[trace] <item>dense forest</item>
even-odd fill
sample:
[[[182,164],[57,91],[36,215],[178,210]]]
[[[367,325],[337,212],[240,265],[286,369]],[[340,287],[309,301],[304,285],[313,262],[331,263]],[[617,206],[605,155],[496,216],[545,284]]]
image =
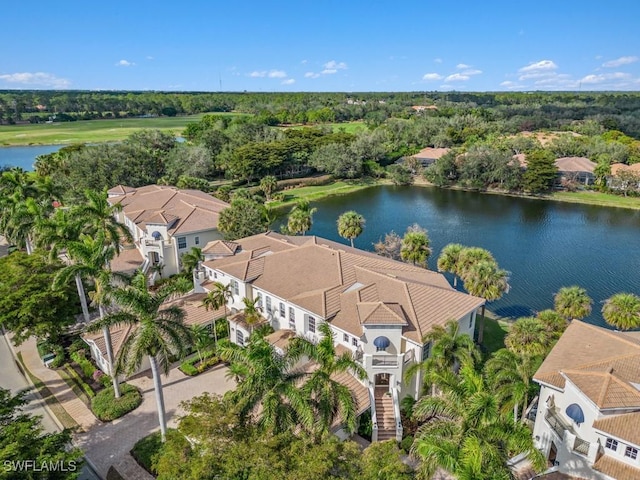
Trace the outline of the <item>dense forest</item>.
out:
[[[421,175],[438,186],[458,185],[474,189],[496,189],[515,192],[539,193],[552,189],[557,171],[553,163],[559,157],[587,157],[596,163],[596,188],[606,189],[612,163],[631,165],[640,161],[640,93],[371,93],[349,94],[327,93],[209,93],[0,91],[0,110],[6,122],[12,108],[38,117],[54,111],[77,119],[89,115],[170,115],[210,111],[242,113],[246,115],[207,114],[198,122],[189,123],[182,134],[187,141],[178,143],[172,135],[155,131],[140,131],[120,144],[74,145],[38,159],[35,166],[39,174],[48,175],[70,196],[77,195],[85,188],[102,189],[121,184],[136,186],[152,183],[172,184],[184,188],[198,188],[228,199],[230,188],[255,185],[267,175],[279,180],[321,174],[337,178],[386,177],[398,184],[408,184]],[[425,170],[411,156],[426,147],[447,147],[450,152]],[[624,184],[632,186],[623,193],[637,193],[635,177]],[[513,155],[524,156],[529,165],[525,171]],[[353,121],[360,121],[361,129],[351,129]]]

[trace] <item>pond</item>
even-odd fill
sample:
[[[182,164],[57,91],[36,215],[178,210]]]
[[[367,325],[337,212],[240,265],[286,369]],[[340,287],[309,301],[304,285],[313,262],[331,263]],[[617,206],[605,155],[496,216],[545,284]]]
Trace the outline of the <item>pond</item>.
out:
[[[504,317],[520,317],[553,307],[553,296],[562,286],[581,285],[594,300],[592,315],[586,320],[604,326],[600,312],[603,302],[614,293],[625,291],[640,294],[640,211],[584,205],[425,187],[403,187],[381,186],[338,197],[331,197],[313,204],[317,209],[312,230],[308,233],[347,243],[337,234],[336,220],[342,212],[353,209],[365,217],[367,224],[362,235],[355,240],[356,247],[372,251],[374,242],[392,229],[401,236],[409,225],[417,223],[428,230],[433,251],[428,267],[435,270],[437,257],[444,245],[454,242],[488,249],[493,253],[501,267],[511,272],[511,291],[501,299],[487,305],[490,310]]]
[[[0,167],[7,165],[9,166],[22,168],[27,171],[33,170],[33,164],[37,156],[54,152],[58,150],[63,146],[60,145],[46,145],[42,146],[28,146],[6,147],[0,147]]]

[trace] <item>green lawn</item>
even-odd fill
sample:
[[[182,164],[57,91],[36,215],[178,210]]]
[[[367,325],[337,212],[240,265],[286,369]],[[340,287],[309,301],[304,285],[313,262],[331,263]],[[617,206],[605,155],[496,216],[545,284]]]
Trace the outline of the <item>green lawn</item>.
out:
[[[341,195],[350,193],[382,183],[373,179],[361,179],[350,181],[336,181],[326,185],[314,186],[309,186],[291,189],[283,191],[284,195],[284,200],[271,202],[267,205],[271,208],[278,209],[292,206],[298,201],[303,199],[311,202],[317,200],[334,195]]]
[[[142,129],[157,129],[179,135],[188,123],[199,121],[204,114],[186,116],[172,117],[137,118],[96,120],[42,124],[16,125],[0,125],[0,146],[38,145],[84,143],[95,143],[121,141],[133,133]],[[215,115],[241,115],[232,113],[215,113]]]
[[[625,208],[640,209],[640,197],[627,197],[605,193],[589,191],[582,191],[580,192],[555,192],[548,197],[549,199],[567,202],[580,203],[611,207],[618,207]]]
[[[487,357],[498,350],[505,347],[504,343],[504,339],[509,329],[509,323],[505,321],[491,318],[486,315],[484,325],[483,350]],[[481,315],[477,315],[476,322],[479,322]]]

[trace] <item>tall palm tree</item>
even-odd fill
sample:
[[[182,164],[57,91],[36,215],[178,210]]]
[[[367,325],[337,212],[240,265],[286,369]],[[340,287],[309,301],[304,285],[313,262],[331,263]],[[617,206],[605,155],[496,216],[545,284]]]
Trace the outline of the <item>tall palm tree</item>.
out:
[[[454,277],[454,287],[457,287],[457,279],[460,275],[460,257],[462,252],[466,247],[460,244],[452,243],[445,246],[441,252],[440,256],[438,257],[437,264],[438,271],[452,273]]]
[[[304,236],[306,232],[310,230],[313,223],[312,219],[313,215],[317,210],[317,208],[311,208],[309,202],[306,200],[300,200],[291,210],[288,219],[287,228],[290,233],[296,235],[300,233]]]
[[[535,316],[539,321],[550,339],[554,343],[558,340],[568,325],[567,319],[554,310],[548,309],[540,312]]]
[[[433,376],[441,394],[437,396],[424,396],[416,403],[413,410],[414,417],[422,423],[417,432],[412,447],[412,453],[421,459],[421,472],[424,478],[431,478],[439,467],[460,479],[489,480],[512,478],[506,462],[515,454],[524,452],[536,468],[544,468],[544,457],[534,446],[530,430],[522,424],[510,421],[500,414],[499,402],[485,378],[470,365],[463,365],[458,376],[449,370]]]
[[[197,247],[192,247],[190,251],[182,254],[181,259],[182,266],[184,271],[190,274],[191,277],[193,277],[194,271],[199,267],[200,262],[204,260],[204,256],[201,249]]]
[[[193,340],[191,330],[184,323],[185,311],[175,303],[169,306],[164,303],[179,293],[184,293],[185,284],[176,282],[167,283],[154,292],[149,291],[144,273],[140,272],[133,277],[130,285],[113,290],[111,294],[121,309],[102,318],[92,329],[108,328],[113,325],[129,325],[133,327],[119,351],[115,367],[115,373],[132,374],[139,368],[145,356],[149,359],[152,372],[162,441],[166,440],[166,417],[160,370],[167,375],[174,357],[183,358],[188,352]]]
[[[508,278],[508,271],[499,268],[495,260],[481,260],[464,268],[462,275],[464,286],[468,293],[483,298],[488,302],[500,299],[509,289]],[[483,338],[484,324],[486,304],[483,304],[478,330],[478,343],[482,344]]]
[[[522,356],[508,349],[504,348],[494,353],[486,363],[484,370],[488,381],[502,408],[502,413],[505,414],[512,409],[514,422],[524,419],[530,396],[535,393],[535,385],[531,380],[541,363],[543,356]],[[522,414],[519,408],[522,404]]]
[[[400,252],[402,260],[406,262],[410,262],[414,265],[418,265],[427,268],[428,259],[431,253],[430,245],[430,241],[426,230],[422,228],[419,225],[415,224],[408,228],[402,240],[401,250]]]
[[[105,266],[115,257],[115,246],[108,244],[103,233],[99,232],[94,238],[81,233],[79,240],[66,243],[68,255],[72,263],[61,269],[54,279],[53,288],[60,288],[68,283],[72,278],[88,279],[94,282],[95,291],[90,296],[93,302],[98,306],[101,320],[105,315],[104,307],[108,302],[108,296],[114,279],[123,277],[112,272]],[[109,373],[112,377],[114,392],[116,399],[120,396],[119,384],[114,367],[113,347],[109,328],[105,326],[102,329],[105,341]],[[78,293],[84,295],[83,291]]]
[[[618,293],[606,300],[602,309],[602,315],[606,322],[620,330],[627,330],[640,327],[640,297],[631,293]]]
[[[432,372],[457,371],[462,364],[476,364],[480,359],[480,353],[470,336],[466,334],[460,334],[460,330],[459,323],[455,320],[449,320],[445,326],[435,325],[430,332],[423,337],[423,344],[431,344],[429,358],[420,362],[412,364],[405,372],[405,380],[409,380],[420,371],[427,376]]]
[[[295,361],[290,355],[278,355],[273,347],[262,336],[252,336],[245,349],[227,341],[220,341],[218,352],[221,358],[230,363],[229,375],[237,380],[237,388],[229,393],[232,402],[238,406],[239,418],[243,423],[253,418],[258,418],[258,427],[276,433],[288,431],[299,426],[310,430],[314,421],[313,412],[303,393],[297,386],[305,372],[294,370]]]
[[[203,360],[203,351],[211,345],[211,338],[209,333],[207,329],[202,325],[198,324],[191,325],[191,333],[193,341],[193,345],[197,351],[198,357],[200,362],[204,361]]]
[[[227,314],[226,311],[228,299],[232,298],[231,288],[229,284],[223,284],[220,282],[215,282],[213,288],[205,297],[202,301],[202,306],[207,310],[217,310],[224,306],[225,318]],[[216,320],[214,317],[213,324],[214,340],[217,348],[218,341],[217,337]]]
[[[308,358],[318,364],[318,368],[309,373],[301,389],[311,404],[315,418],[313,433],[319,438],[327,434],[335,420],[340,418],[349,432],[355,431],[356,425],[356,404],[351,390],[334,379],[334,375],[348,372],[361,380],[367,377],[367,371],[354,360],[352,355],[349,351],[339,355],[335,352],[334,335],[328,322],[321,322],[318,327],[321,337],[319,342],[315,343],[303,337],[295,337],[289,343],[288,354],[296,361],[304,357]]]
[[[495,262],[495,260],[491,252],[485,249],[478,247],[464,247],[460,253],[457,265],[457,270],[459,277],[463,278],[469,269],[476,264],[482,261]]]
[[[277,189],[277,180],[275,176],[271,175],[267,175],[260,180],[259,188],[264,192],[267,201],[271,200],[271,196]]]
[[[587,295],[586,290],[578,286],[571,286],[569,287],[563,287],[558,291],[554,297],[554,307],[557,312],[569,320],[574,319],[581,319],[587,316],[591,313],[593,300]]]
[[[365,223],[365,220],[363,216],[352,210],[353,211],[348,211],[340,215],[337,221],[337,226],[339,235],[344,238],[349,240],[351,244],[351,247],[354,247],[354,239],[360,235],[363,231]]]
[[[263,318],[260,311],[262,309],[256,305],[257,301],[244,297],[242,301],[244,305],[244,309],[243,312],[245,321],[249,325],[250,329],[250,334],[252,334],[255,326],[260,322]]]
[[[541,322],[537,319],[533,317],[524,317],[517,320],[512,324],[510,329],[504,340],[507,348],[518,355],[532,357],[546,354],[550,347],[551,339]]]

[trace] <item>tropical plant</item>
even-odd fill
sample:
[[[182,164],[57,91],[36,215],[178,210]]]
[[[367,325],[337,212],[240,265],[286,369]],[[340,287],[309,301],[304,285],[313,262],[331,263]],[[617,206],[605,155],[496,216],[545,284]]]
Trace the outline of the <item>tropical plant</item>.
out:
[[[437,265],[438,271],[452,273],[454,277],[454,287],[457,287],[457,279],[460,275],[460,271],[461,265],[460,258],[463,251],[466,247],[460,244],[454,243],[447,245],[443,248],[439,257],[438,256]]]
[[[551,342],[551,338],[540,321],[533,317],[523,317],[515,321],[511,326],[508,333],[505,338],[505,344],[508,349],[518,355],[522,356],[531,357],[543,355],[548,351]]]
[[[271,200],[271,196],[277,189],[277,180],[275,176],[271,175],[267,175],[260,180],[259,188],[264,192],[267,201]]]
[[[211,310],[215,311],[224,306],[225,318],[226,316],[226,308],[228,299],[233,298],[230,285],[219,282],[215,282],[211,291],[210,290],[202,301],[202,305],[207,310]],[[216,318],[213,318],[213,324],[214,340],[217,348],[218,338],[217,340]]]
[[[640,327],[640,297],[631,293],[618,293],[606,300],[602,309],[602,314],[605,321],[614,327],[620,330],[627,330]]]
[[[185,253],[181,257],[181,261],[182,267],[184,272],[188,273],[190,278],[192,278],[194,272],[198,267],[201,261],[204,261],[204,256],[201,249],[197,247],[192,247],[190,251]]]
[[[363,231],[365,223],[365,220],[363,216],[354,211],[347,211],[339,216],[337,223],[338,232],[340,236],[350,241],[352,247],[354,247],[354,239],[360,235]]]
[[[287,227],[290,234],[296,235],[300,233],[304,236],[306,232],[310,230],[312,226],[312,219],[313,215],[317,210],[317,208],[311,208],[309,202],[306,200],[300,200],[291,210],[288,218]]]
[[[338,355],[335,349],[334,335],[328,322],[321,322],[318,326],[318,330],[321,335],[320,341],[316,343],[299,336],[292,339],[289,344],[288,353],[296,362],[305,356],[319,366],[308,374],[301,388],[305,398],[310,402],[314,415],[313,432],[317,439],[328,434],[333,423],[338,419],[342,421],[347,431],[354,432],[356,428],[356,404],[352,392],[346,385],[342,384],[335,379],[335,375],[348,372],[361,380],[367,378],[367,372],[360,364],[356,362],[350,351]]]
[[[554,342],[558,340],[568,325],[567,319],[554,310],[548,309],[540,312],[536,315],[536,317],[543,327],[551,341]]]
[[[421,227],[417,224],[414,224],[408,228],[402,240],[401,250],[400,252],[402,260],[406,262],[410,262],[414,265],[418,265],[427,268],[428,259],[431,253],[430,245],[430,241],[426,230]]]
[[[204,361],[203,353],[211,344],[211,337],[209,331],[203,325],[195,324],[191,326],[191,333],[193,340],[193,346],[195,347],[200,362]]]
[[[104,317],[90,327],[90,332],[102,328],[108,328],[114,325],[128,325],[133,327],[121,347],[116,360],[115,373],[133,374],[140,366],[145,356],[149,359],[152,373],[162,439],[166,439],[166,418],[160,370],[167,375],[174,357],[183,358],[189,350],[192,340],[192,332],[184,322],[185,311],[175,303],[167,305],[166,301],[185,291],[190,286],[189,282],[180,281],[164,283],[158,290],[152,292],[148,289],[145,275],[140,271],[133,278],[130,285],[114,290],[110,293],[121,309]]]
[[[262,309],[257,305],[257,299],[251,299],[244,297],[242,300],[244,307],[243,313],[245,322],[249,325],[250,329],[250,333],[252,334],[255,326],[263,320],[260,310]]]
[[[419,468],[423,478],[431,478],[440,467],[459,479],[492,480],[513,478],[506,462],[517,453],[524,453],[531,461],[535,468],[544,469],[544,457],[534,446],[530,430],[522,424],[509,421],[500,414],[499,402],[485,378],[470,365],[463,365],[458,376],[449,371],[434,375],[433,379],[441,392],[439,396],[424,396],[414,406],[414,417],[423,424],[418,429],[411,451],[421,460]]]
[[[591,313],[593,300],[587,294],[586,290],[578,286],[571,286],[569,287],[563,287],[554,295],[554,305],[556,312],[563,316],[568,320],[575,319],[581,319],[587,316]]]

